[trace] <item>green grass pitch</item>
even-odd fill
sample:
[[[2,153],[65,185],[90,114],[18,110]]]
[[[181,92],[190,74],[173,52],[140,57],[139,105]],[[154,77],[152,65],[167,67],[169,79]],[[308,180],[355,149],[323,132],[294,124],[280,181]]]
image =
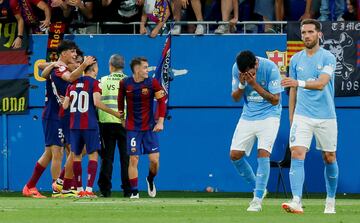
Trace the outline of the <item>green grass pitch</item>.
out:
[[[58,198],[36,199],[21,197],[20,193],[0,193],[0,223],[7,223],[17,222],[26,223],[43,223],[84,222],[88,223],[119,222],[124,222],[128,223],[137,222],[149,223],[154,222],[167,222],[171,223],[182,222],[198,222],[233,223],[237,222],[246,223],[274,223],[278,222],[293,223],[336,223],[360,223],[360,202],[359,195],[351,196],[342,196],[337,199],[337,213],[334,215],[323,215],[324,203],[323,195],[310,195],[311,198],[303,200],[304,210],[305,214],[297,215],[285,213],[281,208],[281,203],[287,200],[284,198],[275,198],[271,195],[263,201],[263,211],[258,213],[250,213],[246,211],[248,203],[251,199],[249,194],[237,193],[203,193],[181,192],[160,192],[156,198],[149,198],[146,193],[140,193],[140,200],[133,200],[122,198],[121,194],[117,193],[111,198],[83,199],[60,199]]]

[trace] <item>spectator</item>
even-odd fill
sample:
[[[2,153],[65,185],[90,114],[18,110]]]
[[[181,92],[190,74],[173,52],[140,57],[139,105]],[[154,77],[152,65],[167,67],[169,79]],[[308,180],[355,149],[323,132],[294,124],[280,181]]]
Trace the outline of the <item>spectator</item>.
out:
[[[181,4],[181,0],[174,0],[170,2],[173,10],[173,18],[175,22],[179,22],[181,19],[181,11],[182,7]],[[172,34],[175,35],[179,35],[181,32],[181,25],[179,24],[176,25],[175,24],[172,30]]]
[[[150,37],[155,38],[159,33],[165,26],[166,22],[170,15],[170,8],[168,4],[169,4],[167,0],[160,1],[152,0],[147,0],[143,10],[143,14],[141,18],[140,30],[140,34],[147,34],[148,32],[146,28],[146,22],[149,20],[156,23],[155,28],[154,26],[150,32]]]
[[[51,21],[56,21],[54,22],[62,21],[65,19],[63,18],[68,18],[70,15],[71,11],[69,6],[65,1],[61,0],[49,0],[48,3],[51,9]]]
[[[320,21],[326,21],[333,20],[331,19],[330,4],[330,0],[321,0],[320,11],[320,17],[317,19]],[[338,21],[342,21],[344,19],[342,18],[344,11],[344,0],[334,0],[334,5],[335,3],[334,10],[335,18],[334,20]]]
[[[284,0],[284,20],[287,21],[301,21],[305,19],[316,18],[320,17],[319,11],[321,3],[321,0]]]
[[[199,21],[203,21],[202,9],[201,2],[200,0],[191,0],[191,5],[193,10],[195,14],[196,20]],[[196,27],[195,34],[198,35],[203,35],[205,32],[205,26],[202,24],[198,24]],[[181,0],[183,9],[184,8],[188,8],[187,7],[189,4],[189,0]]]
[[[256,0],[255,5],[255,13],[257,13],[262,16],[264,21],[283,21],[284,17],[284,0]],[[277,27],[272,24],[265,24],[265,32],[274,33],[278,32]]]
[[[0,21],[5,22],[10,22],[14,20],[14,17],[17,21],[17,36],[14,40],[11,46],[14,50],[15,49],[21,48],[22,44],[24,28],[24,21],[21,15],[19,6],[17,0],[0,0]]]
[[[70,28],[70,32],[75,34],[96,33],[96,25],[89,25],[85,27],[82,26],[85,26],[85,21],[90,21],[92,20],[94,16],[93,12],[94,6],[94,0],[67,0],[67,5],[71,6],[71,13],[72,23],[74,23],[74,26]]]
[[[25,25],[31,29],[29,30],[33,33],[45,33],[50,24],[51,16],[51,12],[49,7],[47,3],[46,3],[42,0],[19,0],[20,7],[23,18],[25,22]],[[40,9],[44,14],[44,16],[40,15],[40,20],[38,17],[40,14],[35,13],[37,12],[36,8]],[[45,17],[42,21],[41,19],[45,16]],[[37,7],[32,7],[35,6]]]
[[[304,13],[303,14],[300,18],[299,20],[301,21],[305,19],[309,19],[314,17],[314,12],[312,12],[312,0],[306,0],[306,4]]]
[[[145,0],[102,0],[102,5],[104,8],[103,12],[104,21],[112,21],[125,23],[136,22],[140,22],[143,11],[144,3]],[[107,25],[102,27],[102,33],[134,33],[133,27],[128,25],[117,25],[115,26]]]
[[[235,0],[221,0],[221,5],[222,21],[225,22],[229,22],[229,24],[225,24],[219,25],[219,27],[213,32],[217,34],[222,34],[236,31],[236,25],[238,21],[239,15],[238,10],[239,12],[239,2],[241,5],[241,3],[245,1],[245,0]],[[230,17],[231,13],[233,10],[233,17],[231,20]]]
[[[347,10],[342,17],[344,20],[349,21],[354,21],[358,20],[357,7],[358,9],[357,0],[347,0],[346,2],[347,6]]]

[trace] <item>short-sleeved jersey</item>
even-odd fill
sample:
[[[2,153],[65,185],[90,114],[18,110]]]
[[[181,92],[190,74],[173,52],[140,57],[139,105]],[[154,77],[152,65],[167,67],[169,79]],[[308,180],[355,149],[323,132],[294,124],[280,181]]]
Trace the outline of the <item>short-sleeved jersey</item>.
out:
[[[281,96],[278,104],[274,106],[255,91],[250,85],[246,85],[244,92],[244,105],[242,114],[240,118],[247,120],[263,120],[269,117],[280,117],[282,108],[281,103]],[[270,60],[261,57],[257,57],[259,64],[256,74],[256,81],[263,88],[267,91],[273,94],[277,94],[282,92],[283,88],[281,85],[281,78],[279,70],[275,63]],[[239,79],[239,72],[236,62],[232,69],[232,91],[237,91],[240,80]]]
[[[143,131],[147,130],[152,129],[155,124],[154,116],[153,112],[153,108],[155,93],[156,92],[163,90],[159,83],[156,79],[150,77],[141,82],[137,83],[135,82],[133,77],[128,77],[121,80],[120,85],[118,100],[119,111],[124,111],[124,98],[126,98],[127,109],[126,112],[127,113],[125,126],[127,130],[136,131]]]
[[[0,21],[5,22],[15,21],[14,15],[20,14],[20,8],[17,0],[6,0],[1,3],[0,4]]]
[[[47,119],[58,120],[65,115],[68,115],[68,110],[64,111],[62,108],[60,100],[60,96],[65,96],[66,90],[69,84],[68,82],[62,79],[63,75],[68,72],[69,72],[67,67],[65,64],[61,64],[60,67],[53,69],[51,73],[49,78],[46,81],[46,89],[45,106],[43,112],[43,116],[42,114],[43,119]]]
[[[70,129],[80,129],[84,130],[89,129],[98,129],[98,125],[97,118],[96,109],[93,98],[93,93],[97,92],[101,94],[101,89],[98,81],[91,77],[87,76],[83,76],[78,79],[71,84],[68,88],[65,96],[70,98]]]
[[[322,48],[320,48],[315,54],[310,57],[307,55],[305,50],[298,52],[291,58],[289,74],[291,78],[304,81],[313,81],[318,79],[321,74],[329,75],[331,78],[327,85],[321,90],[311,90],[299,87],[297,89],[297,94],[295,110],[295,114],[296,114],[316,119],[335,119],[336,117],[334,99],[334,74],[336,63],[336,58],[328,51]]]

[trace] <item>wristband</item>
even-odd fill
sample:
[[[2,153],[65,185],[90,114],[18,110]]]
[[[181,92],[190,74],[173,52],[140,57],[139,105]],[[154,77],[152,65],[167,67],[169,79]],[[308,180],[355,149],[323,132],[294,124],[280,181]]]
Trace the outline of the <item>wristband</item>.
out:
[[[298,80],[298,87],[300,87],[305,88],[306,84],[306,82],[304,81]]]
[[[240,81],[238,87],[238,88],[242,90],[245,89],[246,85],[247,84],[243,85]]]
[[[23,40],[24,39],[23,35],[17,35],[17,37]]]

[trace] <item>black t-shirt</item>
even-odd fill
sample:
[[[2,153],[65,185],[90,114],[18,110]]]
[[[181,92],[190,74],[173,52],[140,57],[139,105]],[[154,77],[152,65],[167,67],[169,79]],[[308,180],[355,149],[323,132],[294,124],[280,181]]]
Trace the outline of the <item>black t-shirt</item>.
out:
[[[104,21],[115,21],[127,23],[128,22],[139,22],[141,18],[143,7],[144,6],[140,6],[136,5],[136,0],[112,0],[111,4],[108,6],[103,8],[102,13],[102,17]]]

